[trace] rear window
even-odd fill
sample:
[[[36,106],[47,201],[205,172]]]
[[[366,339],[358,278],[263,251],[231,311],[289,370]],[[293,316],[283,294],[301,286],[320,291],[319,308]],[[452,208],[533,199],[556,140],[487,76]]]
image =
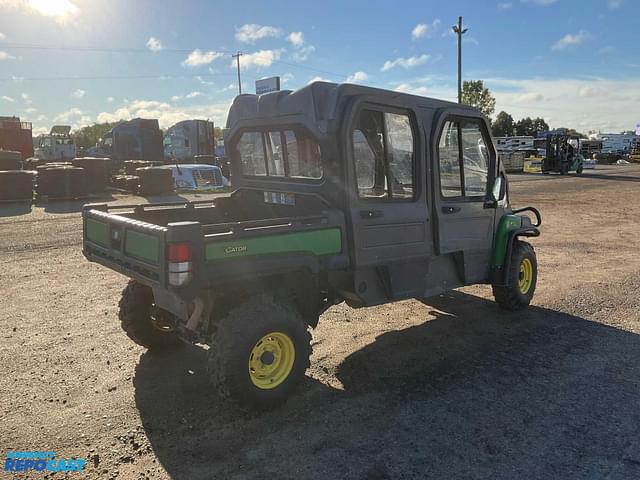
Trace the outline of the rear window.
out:
[[[284,130],[272,130],[261,132],[246,132],[242,134],[236,148],[241,163],[243,175],[252,176],[265,176],[307,179],[321,179],[323,173],[322,168],[320,147],[312,137],[302,131],[286,129]]]

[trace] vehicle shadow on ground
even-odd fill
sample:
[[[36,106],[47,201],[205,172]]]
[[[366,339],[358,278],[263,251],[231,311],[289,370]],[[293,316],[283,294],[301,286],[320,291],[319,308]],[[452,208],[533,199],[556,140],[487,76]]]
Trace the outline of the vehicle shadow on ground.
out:
[[[333,389],[312,377],[282,409],[261,414],[245,413],[220,402],[209,392],[203,371],[205,351],[188,346],[172,354],[159,356],[147,353],[142,356],[135,375],[136,402],[148,437],[157,458],[173,478],[350,478],[359,479],[406,478],[605,478],[637,478],[640,474],[640,447],[637,437],[640,420],[640,336],[557,311],[534,307],[522,313],[503,314],[492,301],[458,292],[427,300],[429,311],[415,309],[427,321],[417,326],[381,334],[375,341],[345,358],[334,373],[345,389]]]
[[[0,218],[5,217],[11,217],[25,215],[31,213],[32,209],[32,205],[30,201],[24,202],[15,202],[0,203]]]

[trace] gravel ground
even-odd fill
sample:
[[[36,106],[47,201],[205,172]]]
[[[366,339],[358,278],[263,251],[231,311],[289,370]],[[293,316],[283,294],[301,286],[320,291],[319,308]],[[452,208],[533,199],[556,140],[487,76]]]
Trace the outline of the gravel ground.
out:
[[[0,206],[0,283],[2,287],[0,360],[4,373],[0,378],[0,448],[7,450],[55,450],[59,457],[81,456],[89,460],[85,473],[67,478],[177,479],[322,478],[371,479],[427,478],[460,479],[629,479],[640,478],[640,232],[640,166],[627,166],[587,172],[583,177],[511,176],[511,196],[514,206],[536,205],[543,214],[542,236],[533,240],[541,269],[533,307],[521,314],[505,314],[492,302],[490,287],[469,287],[422,303],[415,300],[355,311],[342,304],[325,313],[314,333],[312,365],[304,385],[283,408],[264,414],[246,414],[220,402],[209,392],[204,374],[204,350],[190,345],[169,354],[152,354],[131,343],[119,329],[116,304],[127,279],[82,257],[79,204],[53,204],[42,207]],[[18,474],[14,478],[43,478]],[[125,203],[139,199],[118,198]]]

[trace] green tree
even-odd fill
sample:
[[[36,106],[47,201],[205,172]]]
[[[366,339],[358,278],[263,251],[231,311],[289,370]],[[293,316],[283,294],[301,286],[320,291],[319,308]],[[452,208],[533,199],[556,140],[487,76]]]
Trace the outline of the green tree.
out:
[[[534,132],[533,135],[538,135],[543,132],[549,131],[550,127],[549,126],[543,118],[539,117],[533,120],[533,128]]]
[[[492,124],[492,130],[494,136],[499,137],[509,136],[513,135],[515,127],[515,122],[512,116],[505,111],[501,111],[497,116],[495,120]]]
[[[112,123],[103,123],[86,126],[72,132],[72,136],[76,147],[81,147],[86,148],[94,146],[98,141],[101,138],[113,128],[121,122],[114,122]]]
[[[535,136],[534,126],[534,122],[529,116],[518,121],[515,125],[516,136]]]
[[[482,80],[471,80],[469,81],[464,81],[462,92],[462,103],[476,107],[486,116],[490,116],[495,112],[496,100],[485,86]]]
[[[217,142],[223,140],[223,133],[222,128],[215,126],[214,129],[214,141]]]

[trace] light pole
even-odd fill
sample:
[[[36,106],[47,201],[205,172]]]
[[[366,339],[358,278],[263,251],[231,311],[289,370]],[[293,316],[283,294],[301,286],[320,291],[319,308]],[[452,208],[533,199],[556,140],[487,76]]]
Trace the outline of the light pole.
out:
[[[461,15],[458,20],[458,24],[452,27],[454,33],[456,33],[458,37],[458,103],[462,103],[462,38],[464,34],[468,31],[468,28],[463,28],[463,18]]]

